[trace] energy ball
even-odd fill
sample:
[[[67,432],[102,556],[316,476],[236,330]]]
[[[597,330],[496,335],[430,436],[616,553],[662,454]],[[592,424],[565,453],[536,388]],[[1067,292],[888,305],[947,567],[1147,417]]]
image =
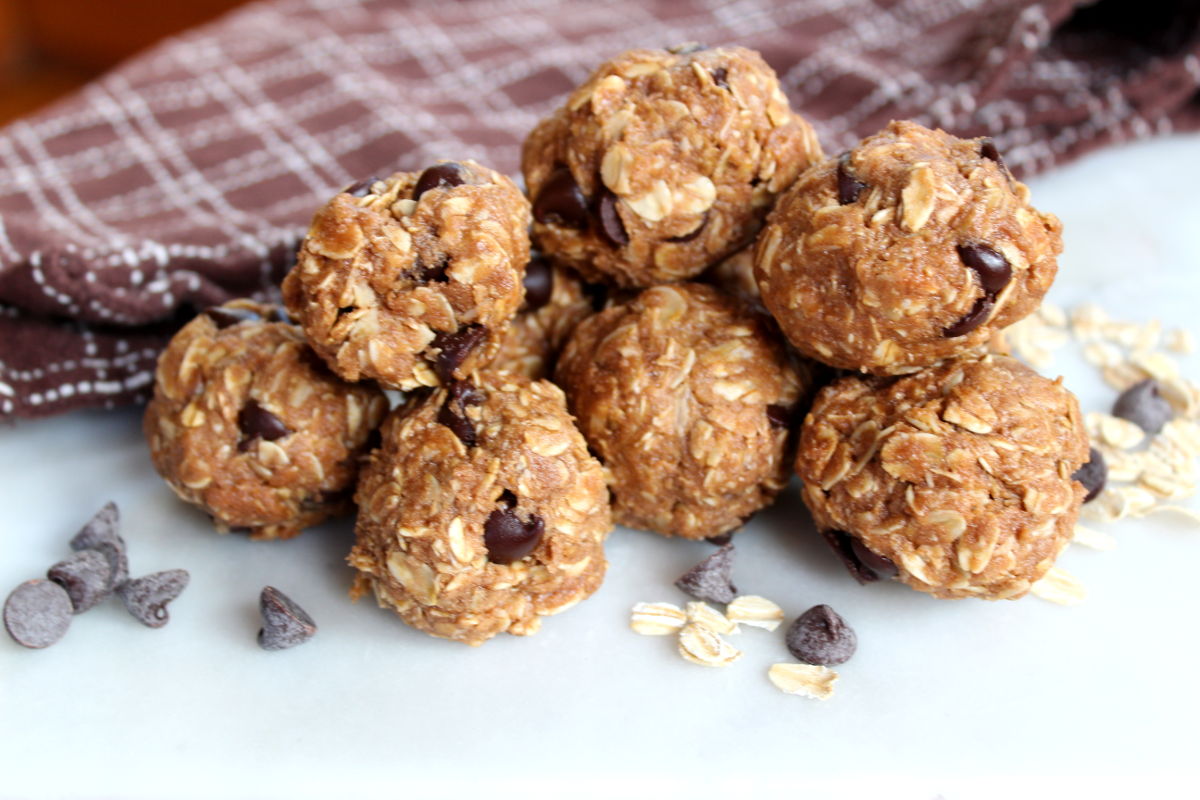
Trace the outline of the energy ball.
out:
[[[555,378],[566,392],[583,434],[609,473],[615,522],[626,526],[693,539],[713,537],[740,526],[753,513],[770,503],[787,481],[790,456],[785,454],[791,420],[803,387],[795,366],[759,318],[710,286],[686,283],[647,289],[631,301],[602,311],[579,324],[560,356]]]
[[[796,469],[804,483],[803,497],[816,522],[860,581],[892,571],[907,585],[941,598],[1019,598],[1047,572],[1071,538],[1085,488],[1071,476],[1088,460],[1089,447],[1076,398],[1057,381],[1048,380],[1011,358],[986,356],[979,360],[954,361],[897,379],[846,377],[820,391],[803,425]]]
[[[462,378],[489,362],[499,349],[502,330],[521,304],[523,271],[529,259],[529,203],[510,179],[470,161],[442,161],[419,173],[397,173],[386,179],[369,179],[345,189],[316,213],[294,266],[282,285],[288,311],[300,321],[311,346],[347,382],[373,378],[386,387],[407,390]]]
[[[548,255],[579,271],[586,279],[639,287],[687,279],[751,241],[776,197],[807,167],[823,157],[813,129],[802,117],[792,112],[772,70],[756,52],[741,48],[709,48],[693,45],[664,50],[632,49],[601,65],[554,114],[542,120],[525,140],[522,168],[533,204],[535,240]]]
[[[853,149],[806,171],[780,200],[758,239],[754,265],[764,303],[793,345],[802,353],[837,368],[887,375],[908,373],[984,347],[994,331],[1018,321],[1036,309],[1054,279],[1061,250],[1061,222],[1029,205],[1029,189],[1012,178],[990,139],[965,140],[909,122],[894,122]]]
[[[552,264],[544,257],[535,255],[526,268],[524,301],[517,315],[504,331],[499,352],[489,367],[494,370],[517,372],[533,379],[547,378],[552,372],[555,358],[578,322],[593,313],[593,298],[588,295],[581,280],[568,270]]]
[[[542,617],[563,611],[596,591],[607,567],[602,544],[612,526],[602,467],[591,455],[567,412],[562,392],[550,382],[487,370],[468,380],[456,381],[392,413],[382,427],[382,445],[365,464],[355,497],[360,507],[350,564],[360,571],[354,594],[372,590],[380,606],[394,610],[405,622],[432,635],[477,645],[502,632],[528,636],[539,629]]]
[[[180,498],[207,512],[220,532],[245,528],[254,539],[287,539],[330,516],[348,512],[360,459],[387,410],[386,396],[372,384],[346,384],[330,372],[308,347],[298,326],[289,323],[276,307],[238,300],[203,312],[177,333],[158,360],[154,395],[144,415],[144,430],[155,467]]]

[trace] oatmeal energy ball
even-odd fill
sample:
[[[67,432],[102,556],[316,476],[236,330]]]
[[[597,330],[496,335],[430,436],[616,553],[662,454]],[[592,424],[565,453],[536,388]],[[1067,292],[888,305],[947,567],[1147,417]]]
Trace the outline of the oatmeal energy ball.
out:
[[[587,279],[640,287],[687,279],[752,240],[777,194],[786,189],[803,169],[823,158],[815,134],[807,122],[791,111],[772,70],[757,53],[741,48],[710,48],[690,44],[668,50],[630,50],[601,65],[554,114],[542,120],[525,140],[522,168],[533,204],[535,239],[546,254],[579,271]]]
[[[821,390],[804,424],[795,468],[804,483],[803,496],[818,525],[859,580],[872,580],[895,569],[902,582],[938,597],[1018,598],[1046,573],[1071,538],[1085,488],[1071,476],[1088,460],[1089,446],[1076,399],[1057,381],[1049,381],[1011,358],[987,356],[979,360],[955,361],[892,381],[847,377]]]
[[[489,368],[520,373],[532,379],[549,377],[557,354],[578,322],[593,312],[593,299],[587,295],[579,278],[567,270],[553,265],[543,256],[535,255],[526,267],[524,282],[524,301],[517,315],[504,330],[500,350]]]
[[[499,348],[501,331],[520,306],[525,263],[529,260],[529,204],[510,179],[470,161],[445,161],[417,173],[397,173],[386,179],[369,179],[345,190],[319,210],[301,247],[297,263],[282,285],[288,311],[300,321],[311,346],[345,380],[375,379],[387,387],[409,390],[464,377],[490,360]]]
[[[551,383],[488,370],[470,380],[456,381],[394,412],[383,425],[383,444],[365,464],[355,497],[359,505],[355,544],[348,561],[360,571],[355,593],[372,589],[380,605],[394,610],[406,623],[434,635],[478,645],[500,632],[528,635],[539,630],[541,617],[563,611],[596,591],[607,569],[602,544],[612,526],[603,472],[572,423],[561,391]]]
[[[287,322],[276,307],[240,300],[204,311],[177,333],[159,359],[154,394],[144,416],[144,430],[155,467],[179,496],[210,514],[219,531],[247,528],[252,539],[288,538],[332,515],[348,512],[360,456],[365,452],[369,435],[380,423],[388,407],[383,393],[371,384],[349,385],[336,378],[309,349],[298,327]]]
[[[769,503],[787,481],[788,461],[785,451],[791,417],[803,387],[794,366],[760,319],[711,287],[686,283],[647,289],[630,302],[607,309],[579,324],[560,356],[556,374],[587,441],[608,470],[615,521],[626,526],[694,539],[716,536],[741,525],[744,519]]]
[[[906,373],[983,347],[994,331],[1020,320],[1036,308],[1054,279],[1061,244],[1059,220],[1030,206],[1028,188],[1012,179],[990,139],[964,140],[908,122],[894,122],[853,149],[806,171],[777,204],[758,240],[754,265],[764,302],[792,344],[804,354],[835,367],[884,375]]]

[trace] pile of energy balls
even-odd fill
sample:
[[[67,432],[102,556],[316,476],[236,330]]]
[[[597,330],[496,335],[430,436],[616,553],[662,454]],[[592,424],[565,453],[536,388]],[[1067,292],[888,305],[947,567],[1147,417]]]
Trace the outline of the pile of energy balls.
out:
[[[607,568],[602,545],[614,523],[692,540],[724,536],[773,501],[795,471],[818,528],[861,581],[888,576],[940,597],[1017,598],[1046,573],[1068,542],[1086,488],[1074,477],[1090,456],[1077,400],[1059,384],[990,349],[1001,329],[1034,312],[1052,282],[1061,245],[1059,220],[1034,208],[990,139],[967,140],[899,121],[834,158],[826,158],[810,125],[790,108],[771,68],[752,50],[687,45],[666,50],[631,50],[603,64],[526,138],[522,165],[527,195],[509,178],[472,161],[441,161],[421,171],[366,179],[340,192],[318,211],[282,288],[286,311],[244,299],[204,311],[179,332],[161,357],[144,425],[155,465],[179,496],[208,512],[220,531],[244,530],[256,538],[288,538],[330,516],[357,509],[354,595],[367,592],[421,631],[475,645],[501,632],[525,635],[598,589]],[[384,388],[404,393],[391,411]]]

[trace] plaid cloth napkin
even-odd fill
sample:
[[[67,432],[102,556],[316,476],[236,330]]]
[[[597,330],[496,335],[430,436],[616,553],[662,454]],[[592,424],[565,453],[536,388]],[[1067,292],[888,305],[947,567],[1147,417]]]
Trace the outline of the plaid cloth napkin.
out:
[[[567,4],[548,0],[419,0],[278,0],[250,5],[214,23],[168,40],[45,111],[0,129],[0,418],[43,416],[82,406],[112,405],[143,399],[151,388],[156,355],[170,333],[199,309],[235,296],[273,297],[312,212],[340,186],[391,169],[418,169],[438,157],[471,158],[515,174],[523,135],[602,60],[626,48],[694,41],[751,46],[777,70],[794,107],[814,124],[827,150],[834,153],[896,118],[909,118],[965,136],[992,135],[1015,172],[1031,175],[1107,143],[1200,127],[1200,3],[1193,1],[974,0],[629,0]]]

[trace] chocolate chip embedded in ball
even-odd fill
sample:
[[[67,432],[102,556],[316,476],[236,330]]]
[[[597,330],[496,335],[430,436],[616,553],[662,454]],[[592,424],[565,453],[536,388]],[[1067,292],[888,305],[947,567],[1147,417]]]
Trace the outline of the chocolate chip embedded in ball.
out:
[[[602,188],[598,196],[596,214],[599,223],[598,227],[603,239],[611,246],[615,248],[623,247],[629,243],[629,236],[617,210],[617,197],[606,188]]]
[[[545,530],[543,518],[531,514],[528,521],[522,521],[515,511],[516,497],[506,490],[498,502],[505,507],[494,510],[487,519],[484,526],[484,540],[488,555],[488,559],[494,563],[509,564],[520,560],[532,553],[542,539]]]
[[[789,628],[786,634],[786,644],[789,651],[800,661],[815,665],[834,666],[848,661],[856,651],[857,637],[852,628],[829,605],[817,605],[802,614]]]
[[[1082,502],[1087,503],[1095,499],[1101,492],[1106,484],[1107,470],[1106,463],[1101,453],[1094,447],[1090,448],[1089,461],[1077,470],[1072,476],[1074,480],[1079,482],[1084,486],[1086,493]]]
[[[569,169],[565,167],[558,167],[549,177],[541,188],[532,208],[534,219],[544,224],[551,224],[581,230],[588,228],[589,217],[587,201]]]
[[[249,309],[243,308],[215,306],[201,312],[212,321],[218,329],[223,329],[242,322],[251,321],[257,321],[261,319],[260,315]]]
[[[553,269],[548,259],[539,255],[535,255],[526,266],[525,275],[523,280],[524,292],[524,301],[523,310],[527,312],[534,312],[546,305],[550,301],[553,291]]]
[[[365,197],[372,193],[371,190],[374,184],[381,180],[376,176],[372,176],[357,182],[344,189],[343,193],[356,197]]]
[[[867,184],[855,177],[850,166],[850,154],[847,150],[839,156],[836,179],[838,199],[839,204],[846,205],[856,202],[862,191],[867,188]]]
[[[434,365],[435,372],[442,381],[448,382],[454,378],[454,374],[470,354],[487,337],[487,329],[480,324],[472,323],[452,332],[439,333],[431,343],[431,347],[439,349]]]
[[[477,443],[476,431],[473,423],[466,413],[466,407],[470,405],[480,405],[484,400],[484,395],[469,381],[463,380],[451,382],[447,388],[447,396],[439,410],[436,419],[438,423],[447,426],[466,447],[474,447]]]
[[[1133,385],[1120,394],[1114,404],[1112,412],[1114,416],[1133,422],[1148,434],[1157,434],[1175,415],[1169,402],[1162,396],[1158,382],[1151,377]]]
[[[31,649],[45,648],[61,639],[70,625],[73,614],[72,602],[67,590],[52,580],[37,579],[20,584],[8,597],[3,608],[3,622],[8,633],[18,644]]]
[[[246,402],[238,417],[239,428],[243,434],[243,438],[238,445],[238,450],[243,452],[249,450],[257,439],[274,441],[288,435],[292,432],[278,417],[258,404],[255,400],[251,399]]]
[[[1008,285],[1012,276],[1012,268],[1003,254],[985,244],[977,243],[966,243],[957,246],[957,251],[962,262],[977,273],[985,294],[994,298]]]
[[[419,177],[413,191],[412,200],[417,201],[427,191],[437,188],[450,188],[463,185],[466,179],[466,172],[462,166],[455,162],[446,162],[429,167],[423,171]]]

